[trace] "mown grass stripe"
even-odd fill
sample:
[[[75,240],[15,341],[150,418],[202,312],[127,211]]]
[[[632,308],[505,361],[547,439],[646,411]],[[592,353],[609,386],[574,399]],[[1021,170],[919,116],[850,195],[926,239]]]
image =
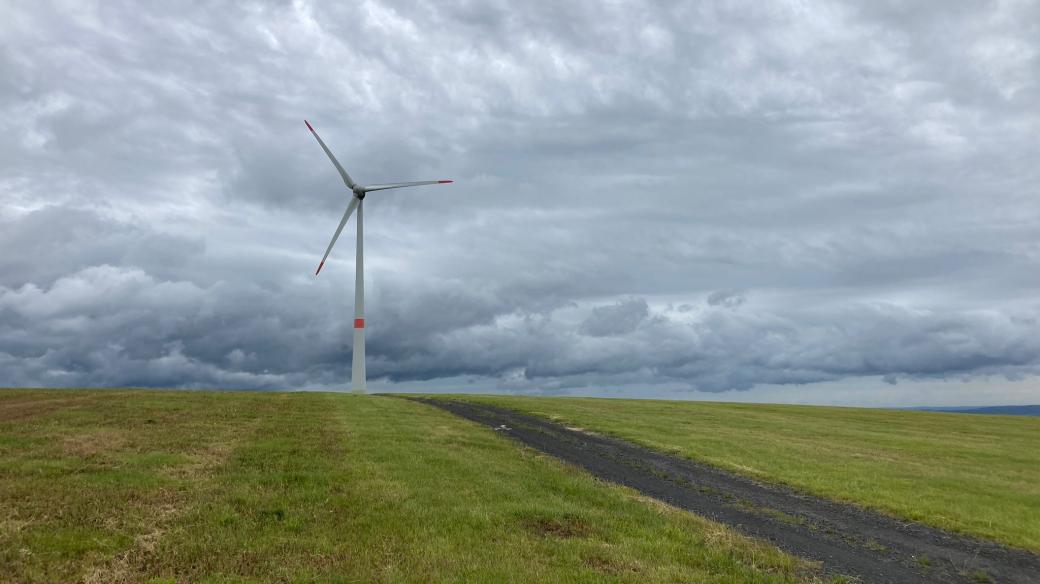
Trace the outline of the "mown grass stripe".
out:
[[[632,492],[596,480],[579,471],[522,448],[484,428],[423,405],[386,397],[325,394],[142,392],[84,392],[92,399],[67,411],[41,412],[32,423],[0,424],[0,442],[29,445],[0,452],[0,493],[5,521],[25,521],[0,533],[0,560],[12,580],[20,582],[74,581],[103,575],[111,581],[288,582],[666,582],[807,583],[816,578],[808,564],[693,515],[638,499]],[[98,452],[83,452],[84,436],[109,432],[123,436]],[[0,391],[0,412],[6,399],[26,400],[24,392]],[[62,464],[42,475],[26,470],[56,462]],[[67,439],[78,445],[75,456],[61,453]],[[53,399],[55,392],[38,392],[41,399]]]

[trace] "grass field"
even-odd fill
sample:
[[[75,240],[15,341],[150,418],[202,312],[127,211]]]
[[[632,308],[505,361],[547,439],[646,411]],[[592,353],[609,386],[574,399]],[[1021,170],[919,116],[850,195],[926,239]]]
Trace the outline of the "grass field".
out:
[[[327,394],[0,390],[0,582],[655,582],[806,582],[816,580],[808,564],[735,534],[727,528],[644,499],[520,447],[486,429],[428,406],[388,397]]]
[[[572,398],[492,397],[456,396],[491,403],[563,421],[570,425],[614,435],[654,448],[709,463],[766,481],[783,483],[830,498],[849,501],[936,526],[974,534],[1040,552],[1040,418],[801,406]]]

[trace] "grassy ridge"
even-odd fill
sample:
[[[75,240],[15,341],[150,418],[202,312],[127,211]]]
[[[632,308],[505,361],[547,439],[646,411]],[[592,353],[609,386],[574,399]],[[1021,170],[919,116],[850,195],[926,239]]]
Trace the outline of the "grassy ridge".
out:
[[[750,541],[717,524],[645,500],[512,444],[490,431],[430,407],[389,397],[303,394],[0,390],[0,581],[33,582],[381,582],[465,581],[470,582],[806,582],[814,579],[806,563]]]
[[[780,482],[835,499],[850,501],[937,526],[982,536],[1040,552],[1040,419],[1036,418],[802,406],[573,398],[490,397],[458,396],[483,401],[564,421],[568,424],[615,435],[658,449],[686,456],[768,481]]]

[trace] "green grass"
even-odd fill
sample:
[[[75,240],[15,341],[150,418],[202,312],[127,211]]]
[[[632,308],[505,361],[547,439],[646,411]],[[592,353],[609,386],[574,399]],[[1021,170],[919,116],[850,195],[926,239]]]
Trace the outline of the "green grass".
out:
[[[425,405],[388,397],[327,394],[0,390],[0,582],[687,582],[770,583],[815,581],[812,566],[701,518],[638,497],[632,491],[602,483],[577,470],[520,447],[489,430]]]
[[[890,514],[988,538],[1040,552],[1040,418],[825,407],[613,399],[456,396],[496,404],[564,421],[569,425],[615,435],[654,448],[706,462],[762,480],[787,484],[805,491],[882,510]]]

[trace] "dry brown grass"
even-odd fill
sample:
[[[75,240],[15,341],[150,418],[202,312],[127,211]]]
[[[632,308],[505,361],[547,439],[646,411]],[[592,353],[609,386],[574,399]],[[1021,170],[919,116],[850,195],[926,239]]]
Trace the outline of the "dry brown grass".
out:
[[[92,400],[93,396],[78,396],[69,392],[47,392],[48,397],[42,397],[36,393],[20,396],[16,394],[5,394],[0,397],[0,422],[22,421],[88,403]],[[62,397],[49,397],[50,394],[58,394]]]
[[[83,579],[84,584],[127,584],[147,581],[162,571],[161,560],[158,556],[159,545],[173,523],[184,516],[192,506],[196,506],[209,496],[208,492],[219,489],[219,485],[215,481],[217,472],[227,464],[239,444],[256,430],[259,421],[254,419],[243,424],[228,426],[210,436],[209,441],[184,453],[185,462],[159,469],[158,473],[181,484],[191,484],[195,487],[188,491],[164,489],[139,507],[137,529],[145,530],[134,537],[133,544],[105,562],[89,566]]]
[[[108,562],[88,567],[82,581],[86,584],[121,584],[146,581],[148,574],[148,567],[155,555],[160,540],[167,530],[165,526],[183,511],[183,505],[168,503],[151,507],[148,514],[148,522],[151,526],[150,531],[135,536],[133,544],[130,548],[118,553]]]
[[[99,429],[61,437],[60,453],[65,456],[81,458],[88,458],[108,454],[113,454],[123,450],[130,443],[130,435],[128,431],[116,429]]]
[[[605,574],[614,575],[618,575],[627,573],[634,574],[641,572],[643,568],[635,563],[625,561],[596,553],[592,553],[583,557],[584,564],[595,571]]]
[[[208,476],[226,463],[232,454],[239,439],[209,443],[202,448],[186,452],[187,463],[162,469],[163,475],[175,479],[188,480],[196,480],[202,477]]]

